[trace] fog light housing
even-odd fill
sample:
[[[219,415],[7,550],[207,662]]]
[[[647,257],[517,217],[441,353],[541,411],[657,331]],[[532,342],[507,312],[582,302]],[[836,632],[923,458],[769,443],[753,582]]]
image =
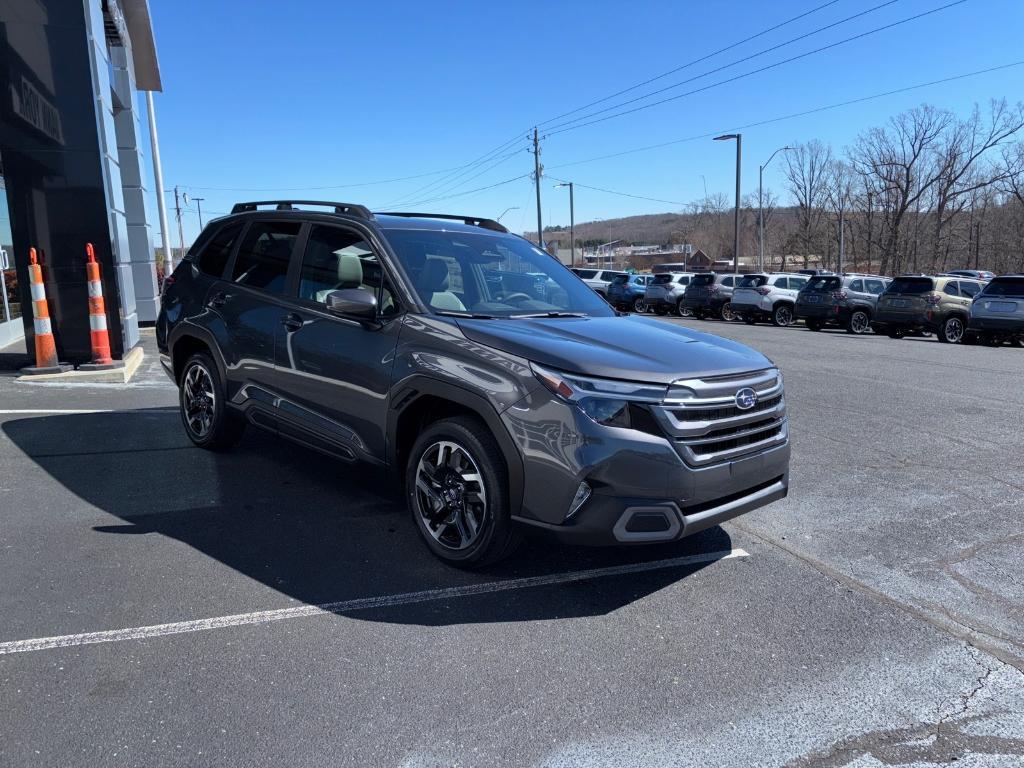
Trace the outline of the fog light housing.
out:
[[[583,505],[590,497],[592,490],[587,482],[581,482],[573,499],[566,517],[567,520],[573,516]]]

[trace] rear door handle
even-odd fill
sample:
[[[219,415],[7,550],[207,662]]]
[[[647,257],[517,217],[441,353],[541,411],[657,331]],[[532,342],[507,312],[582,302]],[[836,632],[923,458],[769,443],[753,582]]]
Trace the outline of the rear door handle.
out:
[[[228,297],[226,293],[222,292],[219,292],[212,297],[209,301],[209,306],[216,308],[223,307],[225,304]]]
[[[303,324],[301,317],[294,313],[290,313],[285,315],[280,319],[285,328],[292,332],[300,330],[302,328]]]

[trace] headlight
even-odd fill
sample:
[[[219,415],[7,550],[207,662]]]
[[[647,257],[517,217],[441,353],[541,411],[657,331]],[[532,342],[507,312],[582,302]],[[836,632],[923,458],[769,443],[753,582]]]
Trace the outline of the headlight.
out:
[[[664,386],[582,376],[548,369],[531,362],[531,367],[536,377],[557,397],[575,405],[597,423],[609,426],[639,429],[649,432],[648,418],[642,418],[643,425],[636,424],[639,409],[649,413],[637,404],[644,403],[660,403],[665,400],[668,388]]]

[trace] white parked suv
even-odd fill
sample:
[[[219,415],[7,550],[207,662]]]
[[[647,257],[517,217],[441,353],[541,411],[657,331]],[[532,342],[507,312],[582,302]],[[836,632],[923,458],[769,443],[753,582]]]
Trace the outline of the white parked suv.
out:
[[[797,294],[807,283],[809,278],[805,275],[786,273],[756,273],[745,275],[734,290],[732,298],[732,311],[748,324],[770,320],[775,326],[788,326],[794,323]]]
[[[607,298],[609,285],[614,278],[625,273],[617,270],[603,269],[605,270],[582,268],[573,268],[572,271],[578,275],[585,283],[603,297]]]

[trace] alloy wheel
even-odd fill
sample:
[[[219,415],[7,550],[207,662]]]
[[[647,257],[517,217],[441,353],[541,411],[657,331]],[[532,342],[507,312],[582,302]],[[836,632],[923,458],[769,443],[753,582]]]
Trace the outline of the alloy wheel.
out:
[[[633,311],[636,313],[645,313],[647,310],[647,306],[645,300],[641,297],[637,297],[633,303]]]
[[[963,340],[964,328],[962,321],[957,317],[951,317],[944,323],[942,332],[945,341],[949,343],[959,343]]]
[[[870,322],[866,313],[862,311],[855,311],[851,317],[850,322],[850,328],[854,334],[862,334],[867,333],[870,329]]]
[[[776,308],[774,312],[774,318],[778,326],[783,327],[787,327],[793,324],[793,314],[792,310],[789,306],[783,305]]]
[[[486,492],[480,470],[475,460],[464,447],[452,441],[438,441],[427,447],[421,456],[416,469],[416,512],[420,517],[425,529],[440,545],[453,550],[462,550],[472,545],[481,535],[487,511]]]
[[[187,426],[192,433],[199,439],[205,438],[210,432],[215,416],[217,405],[217,399],[213,379],[209,371],[203,365],[196,363],[187,370],[183,379],[181,400]]]
[[[731,307],[731,302],[726,302],[722,305],[721,312],[721,319],[727,322],[731,322],[735,320],[736,316]]]

